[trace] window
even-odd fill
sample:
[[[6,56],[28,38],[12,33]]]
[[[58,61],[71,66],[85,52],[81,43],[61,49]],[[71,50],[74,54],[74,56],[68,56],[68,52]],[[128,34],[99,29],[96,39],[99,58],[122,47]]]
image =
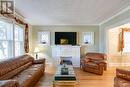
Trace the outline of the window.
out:
[[[82,38],[82,44],[85,45],[93,45],[94,43],[94,32],[83,32],[82,35],[83,35]]]
[[[41,44],[50,45],[50,32],[38,32],[38,37],[40,45]]]
[[[16,24],[14,29],[13,26],[14,26],[13,23],[1,20],[0,21],[0,59],[13,58],[11,57],[18,56],[24,54],[24,53],[23,43],[24,45],[23,41],[24,43],[23,38],[23,28],[17,25]]]
[[[13,25],[10,23],[2,21],[0,21],[0,55],[1,55],[0,59],[3,58],[1,59],[5,58],[4,59],[6,58],[13,57],[13,33],[10,32],[13,32]]]
[[[127,52],[125,53],[130,52],[130,32],[124,32],[124,47],[123,52]]]
[[[23,29],[21,26],[15,25],[15,32],[14,30],[15,34],[15,56],[18,56],[24,54],[24,37],[23,39],[24,36],[23,32],[24,34]]]

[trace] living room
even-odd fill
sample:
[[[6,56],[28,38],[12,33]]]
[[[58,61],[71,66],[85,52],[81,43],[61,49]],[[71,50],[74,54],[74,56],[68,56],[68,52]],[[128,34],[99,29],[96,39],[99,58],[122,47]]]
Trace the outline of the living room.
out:
[[[1,4],[0,25],[0,63],[0,87],[87,87],[129,87],[130,85],[129,69],[130,63],[129,57],[130,47],[130,43],[128,39],[130,36],[130,15],[130,0],[98,0],[100,1],[92,0],[81,0],[83,1],[75,0],[62,0],[64,1],[56,0],[39,0],[35,1],[31,0],[8,0],[2,0],[0,4]]]

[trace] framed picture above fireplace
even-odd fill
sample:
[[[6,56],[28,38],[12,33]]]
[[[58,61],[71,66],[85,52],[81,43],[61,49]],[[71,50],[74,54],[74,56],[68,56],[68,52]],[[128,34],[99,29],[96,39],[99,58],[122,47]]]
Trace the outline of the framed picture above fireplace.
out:
[[[55,32],[55,44],[58,45],[77,45],[77,32]]]
[[[82,45],[93,45],[94,43],[94,32],[82,32]]]

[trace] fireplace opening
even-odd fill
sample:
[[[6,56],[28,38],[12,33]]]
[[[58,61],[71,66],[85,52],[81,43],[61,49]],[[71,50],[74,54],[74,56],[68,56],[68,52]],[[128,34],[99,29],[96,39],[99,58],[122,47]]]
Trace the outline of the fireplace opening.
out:
[[[72,57],[60,57],[61,61],[60,62],[61,65],[65,64],[68,65],[73,65],[72,62]]]

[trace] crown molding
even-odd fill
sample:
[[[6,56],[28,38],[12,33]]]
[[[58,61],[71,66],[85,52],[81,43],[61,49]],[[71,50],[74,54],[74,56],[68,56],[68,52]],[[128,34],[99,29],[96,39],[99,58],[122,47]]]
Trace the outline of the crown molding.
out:
[[[35,25],[32,24],[32,26],[99,26],[99,24],[59,24],[47,25],[42,25],[36,24],[38,25],[33,24]]]
[[[114,15],[108,18],[100,23],[99,26],[105,23],[119,15],[129,10],[130,10],[130,6],[129,6],[125,8]]]

